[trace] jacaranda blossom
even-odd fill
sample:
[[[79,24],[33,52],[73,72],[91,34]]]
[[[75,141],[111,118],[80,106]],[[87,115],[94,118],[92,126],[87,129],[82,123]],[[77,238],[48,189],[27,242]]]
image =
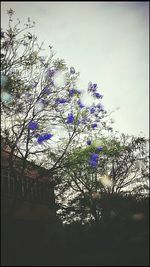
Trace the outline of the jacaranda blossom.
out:
[[[35,130],[39,127],[38,126],[37,122],[32,121],[28,124],[28,128],[31,130]]]
[[[90,113],[93,114],[95,112],[95,108],[93,107],[91,108],[90,109]]]
[[[88,91],[93,92],[95,92],[97,89],[97,84],[92,84],[92,82],[89,82],[88,87]]]
[[[74,89],[70,89],[69,92],[69,96],[72,97],[73,97],[73,96],[76,92],[76,90]]]
[[[84,124],[87,124],[89,121],[90,120],[86,117],[83,117],[81,122]]]
[[[92,153],[90,158],[93,160],[96,160],[97,161],[99,157],[99,154],[95,153]]]
[[[56,101],[57,104],[63,104],[68,102],[68,100],[64,98],[57,98]]]
[[[68,123],[73,123],[74,121],[74,117],[72,113],[70,113],[69,115],[68,113],[67,122]]]
[[[93,84],[92,87],[92,91],[96,91],[97,88],[97,84]]]
[[[90,126],[94,129],[97,127],[97,123],[94,123]]]
[[[81,109],[85,107],[84,106],[81,101],[80,98],[77,102],[77,103]]]
[[[100,95],[102,94],[96,92],[95,94],[94,92],[94,96],[99,99],[101,98],[102,100],[103,96],[104,95]]]
[[[98,162],[97,161],[89,160],[90,165],[95,168],[96,166],[97,168]]]
[[[45,137],[41,135],[41,137],[40,135],[37,139],[37,141],[39,144],[42,143],[45,139],[43,138]]]
[[[55,74],[56,70],[55,69],[51,69],[51,68],[47,70],[47,77],[51,77]]]
[[[96,167],[98,163],[98,161],[99,155],[95,153],[92,153],[89,160],[89,164],[93,167]]]
[[[104,106],[101,104],[97,104],[97,106],[96,106],[99,110],[100,111],[104,111]]]
[[[51,139],[53,135],[51,134],[44,134],[39,136],[38,135],[37,141],[39,144],[46,140],[47,140]]]
[[[102,148],[104,147],[101,146],[97,147],[98,152],[99,151],[102,151],[104,149]]]
[[[47,140],[51,139],[53,135],[51,134],[45,134],[44,136],[45,140]]]
[[[88,140],[87,143],[87,145],[91,145],[91,140]]]

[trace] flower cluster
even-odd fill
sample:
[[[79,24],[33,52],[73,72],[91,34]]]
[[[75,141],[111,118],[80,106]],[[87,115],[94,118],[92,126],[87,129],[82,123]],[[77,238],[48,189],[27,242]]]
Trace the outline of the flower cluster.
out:
[[[69,92],[69,96],[71,97],[75,96],[74,95],[77,91],[74,89],[70,89]]]
[[[51,134],[46,134],[38,136],[37,141],[39,144],[46,140],[47,140],[51,139],[53,135]]]
[[[57,104],[63,104],[68,102],[68,100],[64,98],[57,98],[55,102]]]
[[[89,164],[93,167],[97,167],[99,155],[95,153],[92,153],[89,160]]]
[[[103,147],[102,146],[98,146],[97,149],[98,151],[102,151],[103,149]]]
[[[87,143],[87,145],[91,145],[91,140],[88,140]]]
[[[97,127],[97,123],[94,123],[90,126],[94,129]]]
[[[97,106],[96,106],[99,110],[100,111],[104,111],[104,108],[102,104],[97,104]]]
[[[95,92],[94,92],[93,96],[94,96],[99,99],[102,99],[103,97],[104,96],[99,93]]]
[[[81,101],[80,98],[77,102],[77,103],[81,109],[85,107],[84,106]]]
[[[46,73],[47,78],[48,77],[51,77],[55,74],[56,70],[55,68],[51,69],[53,68],[49,68]]]
[[[101,93],[96,92],[98,87],[96,83],[94,84],[91,83],[93,82],[89,82],[88,87],[88,91],[92,93],[93,97],[97,98],[98,99],[102,99],[103,97],[103,95],[99,94]]]
[[[31,130],[35,130],[39,127],[38,126],[37,122],[32,121],[28,124],[28,128]]]
[[[88,91],[93,92],[95,92],[97,89],[97,84],[92,84],[92,82],[89,82],[88,87]]]
[[[97,110],[93,107],[91,108],[90,109],[90,113],[92,114]]]
[[[68,113],[67,122],[69,124],[74,122],[74,117],[72,113],[70,113],[69,115]]]
[[[87,124],[89,120],[88,119],[87,117],[83,117],[81,121],[83,125],[84,124]]]

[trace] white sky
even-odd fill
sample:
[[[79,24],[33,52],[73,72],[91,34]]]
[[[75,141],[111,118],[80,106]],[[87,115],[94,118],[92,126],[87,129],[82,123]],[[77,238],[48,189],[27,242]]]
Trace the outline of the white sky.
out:
[[[119,106],[121,108],[111,115],[115,120],[114,128],[119,131],[130,134],[139,135],[141,131],[145,136],[149,135],[148,129],[149,127],[149,69],[149,53],[148,16],[149,2],[52,2],[23,2],[2,2],[1,7],[1,25],[3,29],[7,24],[7,17],[6,10],[11,8],[16,12],[16,16],[23,22],[29,17],[36,22],[36,27],[34,31],[39,38],[39,42],[44,40],[46,48],[50,43],[57,53],[56,57],[64,58],[68,66],[74,66],[76,70],[80,72],[81,79],[80,86],[86,89],[89,81],[99,84],[99,91],[104,95],[103,104],[107,110],[112,110]]]

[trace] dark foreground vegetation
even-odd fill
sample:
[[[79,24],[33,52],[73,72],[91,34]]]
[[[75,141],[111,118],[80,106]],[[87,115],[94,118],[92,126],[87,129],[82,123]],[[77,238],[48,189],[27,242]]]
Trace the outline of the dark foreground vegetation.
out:
[[[70,266],[141,266],[149,266],[149,229],[148,206],[149,204],[148,199],[144,199],[140,208],[138,204],[137,204],[135,212],[128,217],[122,216],[113,217],[107,222],[101,222],[97,225],[82,225],[78,222],[67,225],[63,227],[58,223],[57,227],[54,228],[53,224],[46,225],[38,223],[25,222],[21,221],[4,220],[4,226],[2,222],[2,246],[2,266]]]

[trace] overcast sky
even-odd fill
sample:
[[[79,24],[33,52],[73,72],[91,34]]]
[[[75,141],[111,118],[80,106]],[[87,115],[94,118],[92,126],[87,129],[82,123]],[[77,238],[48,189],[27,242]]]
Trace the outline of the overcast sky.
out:
[[[29,17],[36,22],[36,27],[34,31],[39,38],[39,42],[44,40],[45,46],[53,45],[57,57],[64,58],[68,66],[74,66],[76,70],[80,72],[80,81],[79,86],[86,89],[89,81],[99,84],[99,91],[104,95],[103,104],[107,110],[113,110],[118,107],[121,108],[111,115],[115,120],[114,128],[119,131],[130,134],[139,135],[141,131],[145,136],[149,135],[148,131],[149,125],[149,85],[148,80],[149,70],[149,56],[148,52],[149,38],[148,34],[149,30],[148,21],[148,2],[53,2],[23,2],[2,2],[1,15],[1,22],[3,29],[7,24],[7,17],[6,10],[11,8],[16,12],[16,16],[23,22]]]

